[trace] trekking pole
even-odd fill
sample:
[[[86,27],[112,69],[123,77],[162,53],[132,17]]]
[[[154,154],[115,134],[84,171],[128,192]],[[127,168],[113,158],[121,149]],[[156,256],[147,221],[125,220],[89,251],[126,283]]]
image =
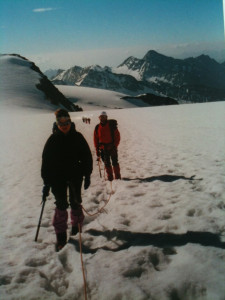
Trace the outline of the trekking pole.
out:
[[[102,178],[101,170],[100,165],[100,157],[98,158],[98,162],[99,170],[100,178]]]
[[[39,221],[37,228],[35,239],[35,242],[37,242],[37,240],[38,236],[41,223],[43,213],[46,200],[46,196],[43,195],[42,200],[42,207],[40,216]]]

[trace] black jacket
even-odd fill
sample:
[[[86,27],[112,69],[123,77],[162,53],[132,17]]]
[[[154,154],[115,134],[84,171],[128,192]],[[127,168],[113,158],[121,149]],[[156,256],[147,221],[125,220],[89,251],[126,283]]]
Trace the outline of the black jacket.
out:
[[[92,155],[89,147],[85,139],[82,134],[74,130],[74,128],[71,128],[70,132],[66,135],[59,131],[56,132],[50,136],[45,145],[42,156],[42,162],[41,175],[43,179],[45,184],[54,184],[58,182],[65,181],[75,177],[89,176],[92,172],[93,164]]]

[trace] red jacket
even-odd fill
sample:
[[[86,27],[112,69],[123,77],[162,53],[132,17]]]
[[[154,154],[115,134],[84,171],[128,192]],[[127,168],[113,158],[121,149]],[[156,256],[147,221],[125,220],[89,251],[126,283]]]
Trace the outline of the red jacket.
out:
[[[109,124],[108,120],[107,122],[104,126],[100,123],[97,125],[94,131],[94,144],[96,149],[100,149],[105,147],[106,146],[113,146],[118,147],[118,146],[120,142],[120,133],[118,129],[117,128],[112,130],[109,125]],[[112,135],[113,133],[113,137]]]

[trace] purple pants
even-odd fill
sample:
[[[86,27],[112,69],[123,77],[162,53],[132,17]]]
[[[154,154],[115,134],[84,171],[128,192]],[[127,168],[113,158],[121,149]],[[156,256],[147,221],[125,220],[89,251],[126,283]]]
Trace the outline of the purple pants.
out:
[[[68,214],[67,210],[61,210],[57,208],[56,207],[55,212],[53,219],[53,224],[56,234],[64,232],[66,232],[66,231],[68,227],[67,223],[68,221]],[[80,206],[76,209],[71,209],[70,215],[71,217],[71,222],[72,226],[78,226],[79,223],[81,228],[82,227],[84,216],[81,205],[78,205]]]

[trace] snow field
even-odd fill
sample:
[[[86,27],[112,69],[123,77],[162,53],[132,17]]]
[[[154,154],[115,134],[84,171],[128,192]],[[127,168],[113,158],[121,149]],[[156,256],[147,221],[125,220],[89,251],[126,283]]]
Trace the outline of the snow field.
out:
[[[224,103],[214,103],[138,109],[107,110],[109,117],[118,119],[122,139],[118,151],[123,181],[113,181],[111,198],[103,213],[96,217],[86,216],[82,234],[84,263],[87,282],[88,299],[133,299],[137,300],[152,299],[193,299],[222,300],[225,294],[224,279],[225,260],[224,243],[215,244],[216,237],[220,235],[223,242],[225,235],[224,213],[225,209],[224,152],[225,140]],[[51,132],[55,114],[22,110],[17,112],[0,110],[1,133],[0,140],[1,170],[1,214],[1,285],[0,290],[2,299],[18,300],[23,299],[60,299],[69,300],[83,298],[83,284],[78,241],[78,237],[72,238],[61,252],[55,253],[54,249],[55,235],[51,223],[54,210],[54,200],[51,194],[46,204],[37,244],[34,240],[41,209],[41,201],[42,181],[40,177],[41,155],[44,144]],[[83,192],[83,206],[88,212],[93,213],[103,206],[111,192],[110,183],[100,178],[93,143],[93,130],[98,121],[99,110],[86,112],[71,113],[72,119],[76,124],[76,128],[85,136],[92,150],[94,161],[94,169],[89,190]],[[205,245],[204,233],[212,233],[212,241],[208,240],[209,246]],[[90,126],[82,122],[83,115],[92,117]],[[188,236],[187,231],[199,234],[197,240],[194,234]]]

